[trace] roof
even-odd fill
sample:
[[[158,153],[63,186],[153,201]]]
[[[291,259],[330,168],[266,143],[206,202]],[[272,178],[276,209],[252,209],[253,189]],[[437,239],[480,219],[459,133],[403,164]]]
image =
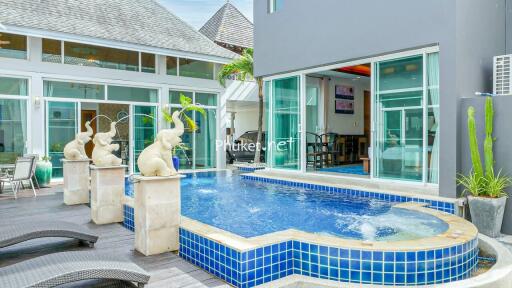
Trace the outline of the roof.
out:
[[[102,39],[152,47],[200,54],[225,58],[234,58],[238,55],[219,46],[162,6],[154,0],[22,0],[0,0],[0,21],[3,25],[44,30]]]
[[[226,44],[247,48],[253,48],[253,23],[248,20],[237,8],[228,1],[227,3],[216,12],[199,31],[213,41]]]

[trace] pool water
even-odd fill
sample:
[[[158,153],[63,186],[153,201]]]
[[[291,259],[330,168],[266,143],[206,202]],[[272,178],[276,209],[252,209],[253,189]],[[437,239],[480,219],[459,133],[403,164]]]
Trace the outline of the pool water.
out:
[[[253,237],[289,229],[353,239],[375,241],[389,241],[410,240],[428,237],[440,234],[448,229],[448,224],[431,215],[399,208],[392,208],[395,203],[374,199],[349,196],[343,193],[327,192],[247,180],[243,180],[236,172],[223,172],[221,173],[198,173],[182,180],[182,215],[209,225],[246,237]]]

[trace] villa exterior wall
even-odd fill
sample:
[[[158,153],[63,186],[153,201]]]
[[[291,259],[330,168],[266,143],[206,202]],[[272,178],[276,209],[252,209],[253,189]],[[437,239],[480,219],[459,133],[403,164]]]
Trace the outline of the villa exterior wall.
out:
[[[506,25],[507,29],[506,28],[507,36],[507,54],[512,54],[512,0],[506,0],[506,13],[507,21]]]
[[[316,1],[297,0],[286,1],[282,9],[272,14],[267,13],[266,1],[256,1],[254,5],[255,31],[255,73],[260,76],[267,76],[305,69],[435,45],[440,46],[440,140],[441,138],[439,195],[449,197],[457,197],[457,189],[455,180],[460,160],[458,127],[459,101],[460,97],[471,97],[475,91],[492,91],[492,56],[506,53],[506,32],[506,3],[512,0],[434,0],[430,1],[416,0],[371,1],[325,0]]]

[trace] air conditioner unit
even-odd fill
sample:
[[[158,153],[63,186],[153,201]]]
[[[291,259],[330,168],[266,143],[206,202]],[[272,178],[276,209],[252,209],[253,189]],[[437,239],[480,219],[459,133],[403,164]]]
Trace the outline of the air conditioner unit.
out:
[[[493,81],[494,89],[493,93],[499,95],[512,95],[512,54],[508,55],[498,56],[494,57],[494,74]]]

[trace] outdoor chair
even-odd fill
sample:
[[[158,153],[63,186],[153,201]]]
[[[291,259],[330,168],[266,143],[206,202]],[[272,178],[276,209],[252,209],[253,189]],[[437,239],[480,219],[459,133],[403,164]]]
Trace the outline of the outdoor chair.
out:
[[[4,191],[3,190],[5,183],[9,183],[13,192],[15,199],[17,199],[17,193],[22,185],[22,181],[28,181],[30,184],[33,191],[35,197],[37,196],[32,179],[33,174],[33,170],[32,165],[33,167],[34,162],[32,158],[19,157],[16,161],[14,170],[11,174],[7,174],[0,178],[0,186],[1,184],[0,190]]]
[[[115,280],[124,281],[130,283],[137,283],[139,288],[142,287],[149,282],[150,275],[141,268],[127,259],[118,256],[114,253],[99,252],[93,251],[83,251],[79,252],[65,252],[46,255],[25,261],[0,269],[0,287],[5,288],[48,287],[54,287],[89,280]]]
[[[33,163],[32,170],[32,176],[31,178],[33,182],[38,190],[40,189],[40,186],[38,182],[37,178],[35,174],[37,166],[37,163],[39,159],[39,155],[37,154],[27,154],[23,156],[26,158],[32,158]]]
[[[82,243],[90,247],[94,246],[98,239],[98,236],[91,233],[86,227],[62,221],[32,221],[27,223],[18,223],[10,225],[5,225],[0,228],[0,248],[6,247],[27,241],[40,238],[68,238],[77,239]]]

